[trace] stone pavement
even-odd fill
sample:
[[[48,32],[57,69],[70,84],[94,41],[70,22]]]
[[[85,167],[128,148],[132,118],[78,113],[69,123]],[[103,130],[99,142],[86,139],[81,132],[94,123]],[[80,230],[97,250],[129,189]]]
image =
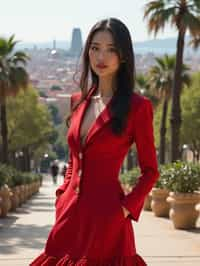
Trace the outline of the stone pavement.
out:
[[[50,177],[46,176],[39,193],[34,196],[15,212],[9,213],[8,217],[4,219],[0,219],[0,266],[28,266],[30,261],[39,254],[42,250],[49,231],[54,221],[54,205],[55,197],[54,195],[56,186],[52,185]],[[152,212],[143,211],[138,222],[133,222],[137,248],[138,253],[142,256],[149,266],[200,266],[200,217],[197,224],[197,229],[189,230],[175,230],[170,220],[166,218],[159,218],[154,216]],[[58,183],[62,182],[61,176]]]

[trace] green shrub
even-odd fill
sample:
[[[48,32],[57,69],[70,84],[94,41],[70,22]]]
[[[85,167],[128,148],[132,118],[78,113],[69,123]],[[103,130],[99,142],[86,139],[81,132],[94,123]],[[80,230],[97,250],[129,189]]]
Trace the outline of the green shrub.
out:
[[[179,161],[173,163],[164,165],[161,168],[160,174],[163,181],[163,186],[169,190],[174,192],[187,193],[192,193],[197,190],[200,189],[200,166],[191,163],[187,163]]]
[[[172,166],[170,165],[161,165],[159,167],[159,171],[160,175],[159,177],[154,185],[155,188],[166,189],[168,189],[167,185],[169,181],[168,169]]]
[[[3,185],[8,183],[9,179],[9,175],[7,170],[7,166],[4,164],[0,164],[0,187],[3,186]]]
[[[120,180],[122,183],[123,184],[127,184],[131,186],[134,186],[136,183],[140,174],[140,171],[138,167],[137,168],[133,168],[132,170],[127,171],[127,172],[120,175]]]
[[[13,167],[5,164],[0,164],[0,187],[6,184],[10,187],[13,187],[18,186],[24,184],[29,184],[36,181],[42,180],[42,175],[37,173],[35,173],[23,172],[19,171]]]

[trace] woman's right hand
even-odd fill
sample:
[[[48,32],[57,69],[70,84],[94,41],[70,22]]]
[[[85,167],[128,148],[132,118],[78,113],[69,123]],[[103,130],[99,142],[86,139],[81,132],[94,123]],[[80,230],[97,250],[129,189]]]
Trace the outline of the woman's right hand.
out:
[[[56,206],[58,201],[60,197],[63,193],[64,192],[58,192],[56,198],[55,202],[55,206]]]

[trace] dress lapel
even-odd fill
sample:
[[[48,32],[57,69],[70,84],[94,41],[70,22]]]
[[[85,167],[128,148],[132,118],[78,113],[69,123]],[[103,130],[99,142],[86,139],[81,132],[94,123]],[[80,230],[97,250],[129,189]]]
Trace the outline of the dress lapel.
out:
[[[86,149],[90,143],[91,141],[97,134],[111,119],[111,114],[109,108],[112,98],[109,101],[106,105],[105,107],[92,124],[89,129],[83,145],[81,144],[81,140],[80,131],[82,122],[88,106],[89,106],[91,100],[91,96],[92,96],[96,89],[96,87],[92,87],[87,97],[82,103],[76,115],[76,122],[75,137],[77,144],[78,142],[79,150]]]

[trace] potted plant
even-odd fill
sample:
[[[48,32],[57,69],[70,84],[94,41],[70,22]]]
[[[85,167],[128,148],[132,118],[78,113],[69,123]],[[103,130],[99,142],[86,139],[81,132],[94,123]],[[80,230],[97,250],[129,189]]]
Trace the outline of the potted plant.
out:
[[[169,217],[169,213],[170,205],[166,200],[169,194],[169,190],[167,188],[168,179],[167,170],[165,166],[160,166],[159,173],[160,171],[160,176],[158,180],[156,182],[154,186],[151,191],[152,198],[151,203],[151,208],[155,216],[160,217]]]
[[[195,207],[200,201],[200,190],[199,192],[200,184],[200,167],[194,164],[177,161],[171,164],[171,167],[168,168],[168,172],[169,180],[167,186],[170,191],[167,201],[170,203],[170,210],[169,214],[170,218],[173,222],[175,228],[180,229],[187,229],[196,227],[196,222],[199,215],[198,211]]]
[[[126,195],[127,194],[132,190],[132,189],[137,182],[138,179],[140,174],[140,169],[138,167],[134,167],[134,168],[120,175],[120,178],[123,189]],[[150,207],[151,199],[151,191],[146,197],[144,203],[143,209],[146,210],[151,210],[151,205]]]
[[[6,165],[2,164],[0,166],[0,198],[2,199],[1,204],[1,217],[6,217],[7,214],[11,207],[10,190],[7,184],[8,179],[9,177],[7,172],[7,168]]]
[[[11,205],[11,210],[13,211],[19,206],[20,202],[19,196],[19,192],[17,187],[18,183],[16,179],[16,178],[18,175],[18,171],[14,168],[10,166],[7,166],[8,180],[7,184],[8,184],[10,191]]]

